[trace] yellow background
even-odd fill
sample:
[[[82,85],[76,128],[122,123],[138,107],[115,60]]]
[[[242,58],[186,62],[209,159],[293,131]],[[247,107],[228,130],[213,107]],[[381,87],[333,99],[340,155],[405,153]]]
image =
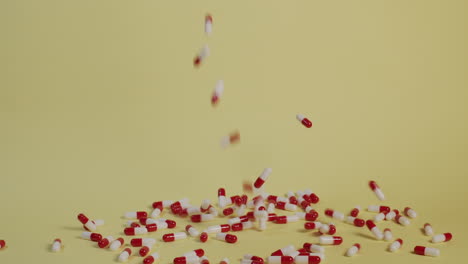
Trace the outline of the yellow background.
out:
[[[112,0],[52,1],[0,1],[0,239],[5,239],[10,247],[0,251],[0,263],[114,263],[118,253],[95,248],[95,244],[78,238],[82,230],[75,216],[82,211],[92,218],[107,220],[101,233],[118,235],[125,221],[120,218],[124,212],[148,208],[153,201],[189,197],[197,206],[204,197],[215,200],[217,187],[224,186],[229,194],[240,193],[244,179],[254,180],[266,166],[274,170],[265,186],[270,193],[278,194],[310,187],[322,198],[317,210],[329,207],[347,213],[356,204],[364,206],[379,203],[366,184],[371,178],[378,182],[388,198],[383,204],[401,208],[412,206],[420,215],[408,228],[386,222],[378,226],[392,228],[395,236],[405,239],[403,250],[393,254],[385,251],[389,243],[370,240],[370,231],[339,223],[338,231],[346,240],[341,247],[328,247],[326,263],[460,263],[468,245],[466,221],[468,144],[468,75],[467,0],[370,1],[200,1]],[[282,246],[319,241],[312,233],[302,231],[303,221],[285,226],[271,224],[266,232],[248,231],[239,233],[239,243],[232,245],[212,239],[204,246],[192,239],[156,246],[164,264],[188,250],[202,246],[213,263],[228,256],[234,264],[244,252],[265,256]],[[454,241],[439,246],[442,256],[433,260],[410,253],[415,245],[433,246],[419,230],[426,221],[432,223],[436,233],[453,231]],[[241,143],[224,150],[219,147],[220,138],[237,129],[241,132]],[[211,94],[218,79],[225,80],[225,92],[216,110],[210,104]],[[212,53],[199,69],[193,69],[192,58],[206,42]],[[214,23],[212,37],[206,37],[203,30],[204,14],[213,13]],[[59,255],[47,252],[54,237],[61,237],[66,247]],[[345,251],[354,241],[362,244],[361,254],[353,258],[342,257]],[[313,121],[314,127],[306,130],[294,117],[301,112]],[[176,218],[180,231],[187,222]],[[141,263],[141,258],[133,257],[129,263]],[[224,219],[198,226],[224,223]],[[166,231],[158,231],[153,237],[159,237]]]

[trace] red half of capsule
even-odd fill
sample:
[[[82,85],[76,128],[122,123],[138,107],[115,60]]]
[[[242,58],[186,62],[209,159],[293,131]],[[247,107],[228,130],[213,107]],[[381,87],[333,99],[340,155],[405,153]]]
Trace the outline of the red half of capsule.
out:
[[[308,230],[314,229],[318,228],[317,227],[314,222],[307,222],[304,224],[304,228]]]
[[[168,220],[165,221],[170,229],[175,228],[177,224],[176,221],[168,219]]]
[[[226,193],[224,188],[219,188],[218,191],[218,197],[222,196],[226,196]]]
[[[102,240],[102,235],[98,233],[91,233],[90,238],[91,242],[92,241],[98,242]]]
[[[78,214],[77,218],[82,224],[86,224],[89,220],[84,214],[80,213],[81,214]]]
[[[370,230],[376,226],[374,222],[371,220],[367,220],[366,223],[367,226],[369,230]]]
[[[157,208],[161,210],[162,212],[163,208],[163,202],[161,201],[156,201],[158,202],[154,202],[152,205],[153,209],[156,209]]]
[[[194,251],[198,257],[200,257],[204,256],[205,253],[203,249],[199,248],[201,249],[195,249]]]
[[[206,232],[202,232],[200,235],[200,241],[204,243],[208,240],[208,234]]]
[[[319,198],[315,193],[313,193],[309,195],[309,201],[314,204],[318,203],[320,199]]]
[[[237,241],[237,236],[235,235],[230,234],[226,234],[225,239],[226,242],[231,243],[236,243]]]
[[[328,234],[330,235],[334,235],[336,232],[337,231],[335,226],[331,224],[330,223],[329,228]]]
[[[378,188],[379,188],[379,187],[375,181],[371,181],[370,180],[369,185],[372,190],[374,190]]]
[[[318,212],[314,211],[316,210],[311,210],[310,212],[305,214],[305,220],[310,221],[315,221],[318,217],[319,216]]]
[[[414,254],[415,253],[419,255],[426,255],[424,254],[425,250],[426,247],[422,246],[421,246],[415,246],[414,250]]]
[[[169,234],[164,234],[162,238],[163,240],[163,241],[167,242],[171,242],[175,240],[174,234],[172,233],[167,233]]]
[[[350,215],[350,216],[355,217],[357,217],[359,213],[359,209],[355,208],[351,210]]]
[[[99,248],[103,248],[107,247],[110,243],[110,241],[106,238],[102,239],[102,240],[98,242],[98,246]]]
[[[363,227],[365,224],[365,220],[359,218],[355,218],[353,222],[354,225],[358,227]]]
[[[150,248],[146,246],[143,246],[139,251],[139,255],[142,257],[144,257],[150,252]]]
[[[266,182],[261,178],[259,176],[254,183],[254,187],[258,189],[259,188]]]
[[[231,207],[229,207],[223,210],[223,214],[224,216],[228,216],[234,213],[234,209]]]

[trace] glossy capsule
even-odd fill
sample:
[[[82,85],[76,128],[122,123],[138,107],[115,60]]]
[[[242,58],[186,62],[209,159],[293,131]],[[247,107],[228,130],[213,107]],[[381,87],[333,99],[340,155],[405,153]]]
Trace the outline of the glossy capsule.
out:
[[[224,242],[232,243],[236,243],[237,241],[237,236],[231,234],[223,233],[217,233],[216,235],[216,239],[226,241]]]
[[[440,250],[435,248],[431,248],[422,246],[416,246],[414,249],[414,253],[419,255],[430,256],[435,257],[440,256]]]
[[[319,202],[320,199],[319,198],[316,194],[309,189],[305,189],[307,190],[304,190],[304,192],[307,196],[307,200],[311,203],[315,204]]]
[[[196,249],[189,252],[184,253],[183,256],[189,257],[190,256],[196,256],[200,257],[204,256],[205,253],[203,249],[199,248],[201,249]]]
[[[320,236],[319,239],[319,243],[323,245],[339,245],[343,242],[343,238],[339,236]]]
[[[319,229],[322,225],[322,223],[320,222],[308,222],[304,223],[304,228],[307,230]]]
[[[101,248],[105,248],[115,239],[111,236],[107,236],[109,237],[104,238],[100,241],[98,243],[98,247]]]
[[[299,255],[295,257],[294,260],[296,264],[318,264],[321,262],[321,258],[319,256],[303,255]]]
[[[164,242],[172,242],[178,240],[187,238],[187,234],[184,232],[178,232],[176,233],[172,233],[164,234],[162,238]]]
[[[332,209],[326,209],[324,213],[328,216],[338,220],[343,221],[344,219],[344,214],[340,212],[336,211]]]
[[[393,220],[398,214],[399,216],[399,211],[397,209],[393,209],[395,210],[392,210],[385,215],[385,219],[388,220]]]
[[[142,211],[138,211],[136,212],[126,212],[124,215],[124,217],[130,219],[134,219],[147,218],[147,212]]]
[[[154,253],[150,255],[145,258],[144,257],[143,264],[151,264],[155,262],[157,259],[158,261],[160,257],[158,253]]]
[[[299,212],[295,214],[298,216],[300,217],[298,218],[308,221],[314,221],[318,218],[319,214],[314,210],[312,210],[307,213]]]
[[[151,246],[155,244],[156,242],[156,240],[152,238],[133,238],[135,239],[131,239],[130,244],[134,247],[141,247],[147,245]]]
[[[394,242],[390,244],[389,249],[390,252],[394,252],[401,248],[401,247],[403,244],[403,240],[400,238],[399,238],[394,241]]]
[[[355,217],[357,217],[359,213],[361,208],[359,207],[361,206],[357,206],[350,211],[350,216]]]
[[[396,222],[404,226],[406,226],[410,224],[410,223],[409,219],[401,215],[396,215],[394,219],[395,219]]]
[[[382,240],[384,238],[383,234],[380,230],[375,224],[372,220],[368,220],[367,219],[366,224],[368,228],[373,234],[376,238],[378,240]]]
[[[234,208],[232,207],[227,207],[229,208],[225,208],[222,212],[224,216],[228,216],[233,214],[234,212]]]
[[[245,222],[243,222],[234,224],[231,226],[231,230],[234,231],[241,231],[247,229],[253,228],[253,223],[249,221]],[[224,232],[229,232],[227,231],[221,231]]]
[[[211,226],[207,227],[206,230],[207,233],[225,233],[230,231],[231,230],[231,226],[228,224],[221,224],[223,225],[219,225]]]
[[[81,236],[82,238],[93,241],[98,242],[102,240],[102,235],[98,233],[87,232],[83,232]]]
[[[350,257],[356,255],[360,249],[361,247],[359,243],[355,243],[354,245],[347,250],[346,255],[346,256]]]
[[[389,241],[393,239],[393,235],[390,229],[389,228],[385,228],[383,232],[383,238],[385,241]]]
[[[118,257],[118,261],[120,262],[124,262],[128,261],[128,259],[132,252],[130,248],[125,248],[120,254]]]
[[[151,245],[144,245],[144,246],[140,248],[139,253],[139,254],[141,257],[145,257],[151,250]]]
[[[175,258],[174,257],[173,264],[198,264],[200,262],[200,258],[197,256],[193,256],[185,257],[187,256],[184,256]]]
[[[109,248],[111,251],[115,251],[123,246],[124,242],[124,239],[122,238],[118,238],[112,242],[111,243],[109,247]]]
[[[423,228],[424,228],[424,232],[426,236],[432,236],[434,234],[432,226],[428,223],[426,223]]]
[[[286,195],[288,199],[289,203],[297,205],[298,203],[298,201],[296,197],[295,196],[294,192],[290,191],[288,191]]]
[[[432,243],[448,242],[449,241],[452,239],[452,234],[450,233],[442,233],[444,234],[439,234],[432,237]]]
[[[293,264],[294,262],[294,258],[290,256],[270,256],[267,258],[267,262],[270,264]]]
[[[255,186],[253,187],[257,189],[261,188],[269,176],[271,174],[272,170],[271,168],[267,168],[265,169],[264,169],[260,176],[257,178],[253,185]]]
[[[196,223],[201,222],[209,221],[214,219],[214,215],[210,214],[199,214],[195,215],[192,215],[191,217],[191,221]]]
[[[97,228],[95,224],[91,221],[90,221],[88,217],[86,217],[83,213],[79,213],[77,217],[79,221],[83,224],[86,229],[90,231],[95,231]]]
[[[387,206],[370,205],[368,207],[368,211],[371,212],[382,213],[386,213],[390,212],[391,208]]]
[[[207,35],[211,35],[212,31],[212,27],[213,19],[211,15],[209,14],[208,13],[205,17],[205,32]]]
[[[165,200],[161,201],[157,201],[152,204],[153,209],[160,208],[162,210],[164,208],[169,208],[174,202],[171,200]]]
[[[246,215],[242,216],[229,219],[228,222],[231,225],[236,223],[245,222],[249,221],[249,217]]]
[[[61,239],[56,238],[53,242],[51,247],[51,251],[54,252],[58,252],[60,251],[62,247],[62,243]]]
[[[412,208],[408,207],[405,207],[404,212],[409,218],[416,218],[417,216],[416,210],[415,212]]]
[[[358,218],[350,216],[349,215],[346,219],[346,222],[355,225],[353,226],[362,227],[365,225],[365,220]]]
[[[315,253],[324,253],[325,251],[324,247],[320,246],[320,245],[308,243],[304,243],[303,246],[303,248],[307,250],[308,252]]]
[[[267,201],[271,203],[277,203],[279,202],[288,203],[288,199],[284,197],[279,197],[275,195],[268,195],[267,197]]]
[[[285,247],[277,250],[272,253],[271,252],[271,256],[286,256],[295,251],[296,250],[294,246],[293,245],[289,245]]]
[[[295,222],[299,221],[299,216],[295,215],[291,215],[287,216],[277,216],[275,222],[275,223],[279,224],[283,224]]]
[[[296,205],[281,201],[278,201],[275,206],[277,209],[289,211],[296,211],[297,209],[297,205]]]
[[[144,227],[127,227],[129,228],[125,228],[124,231],[125,235],[130,236],[137,235],[146,234],[148,233],[148,229]]]
[[[195,237],[199,235],[200,233],[196,228],[191,225],[187,225],[185,229],[188,234],[192,237]]]
[[[325,234],[329,233],[330,229],[330,225],[326,224],[322,224],[318,229],[319,233],[324,234]]]
[[[312,122],[303,115],[301,114],[297,114],[296,117],[297,120],[302,123],[305,127],[309,128],[312,127]]]
[[[150,215],[152,219],[153,218],[157,218],[161,214],[163,209],[161,205],[161,208],[156,208],[152,211]]]
[[[205,243],[208,239],[208,234],[205,232],[203,232],[201,233],[199,238],[202,243]]]
[[[224,188],[219,188],[218,191],[218,206],[221,208],[223,208],[227,206],[228,201],[226,197],[226,193]]]
[[[375,181],[370,181],[369,184],[369,186],[371,189],[375,194],[380,201],[385,200],[385,196],[384,194],[380,188]]]

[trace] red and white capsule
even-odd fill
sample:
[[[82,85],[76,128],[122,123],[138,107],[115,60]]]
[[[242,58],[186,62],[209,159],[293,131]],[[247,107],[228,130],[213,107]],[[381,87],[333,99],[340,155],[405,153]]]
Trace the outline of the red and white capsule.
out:
[[[391,231],[391,229],[387,228],[385,228],[383,233],[384,237],[382,238],[386,241],[389,241],[393,239],[393,235]]]
[[[272,171],[272,169],[270,168],[265,168],[261,174],[256,180],[253,185],[255,189],[260,189],[268,178]]]
[[[444,234],[439,234],[432,237],[432,243],[448,242],[449,241],[452,239],[452,234],[450,233],[442,233]]]
[[[385,200],[385,196],[381,189],[380,188],[375,181],[370,181],[369,184],[370,187],[377,197],[378,199],[382,201]]]
[[[245,222],[249,221],[249,217],[246,215],[242,216],[229,219],[228,222],[231,225],[236,223]]]
[[[122,247],[124,243],[124,239],[122,238],[118,238],[112,242],[111,243],[109,247],[109,248],[111,251],[115,251]]]
[[[236,243],[237,241],[237,236],[235,235],[230,234],[226,233],[217,233],[216,235],[216,239],[224,241],[230,243]]]
[[[345,220],[344,219],[344,214],[340,212],[336,211],[332,209],[326,209],[325,211],[325,215],[326,215],[335,219],[337,219],[341,221]]]
[[[395,209],[391,211],[386,214],[385,219],[388,220],[393,220],[398,214],[399,216],[399,211],[396,209]]]
[[[308,252],[315,253],[323,253],[325,252],[325,248],[319,245],[315,244],[308,243],[304,243],[303,246],[303,248],[307,250]]]
[[[189,252],[184,253],[183,256],[189,257],[190,256],[196,256],[200,257],[204,256],[205,253],[203,249],[199,248],[201,249],[196,249]]]
[[[214,219],[214,215],[210,214],[199,214],[195,215],[192,215],[191,217],[191,221],[196,223],[201,222],[210,221]]]
[[[61,239],[57,238],[53,241],[51,248],[51,251],[54,252],[59,252],[62,248],[62,243]]]
[[[312,127],[312,122],[303,115],[301,114],[297,114],[296,116],[297,120],[301,122],[304,126],[308,128]]]
[[[221,147],[224,148],[228,147],[230,145],[238,143],[240,140],[240,135],[239,131],[235,131],[226,136],[221,139]]]
[[[209,14],[208,13],[205,17],[205,32],[208,36],[211,35],[212,31],[212,27],[213,19],[211,15]]]
[[[346,256],[350,257],[356,255],[359,251],[361,247],[359,243],[355,243],[354,245],[347,250],[346,255]]]
[[[319,229],[323,224],[320,222],[316,221],[314,222],[308,222],[304,223],[304,228],[308,230],[317,229]],[[327,231],[328,232],[329,230],[329,226]]]
[[[114,238],[111,236],[107,236],[109,237],[104,238],[100,241],[98,243],[98,247],[101,248],[106,248],[113,240],[114,242]]]
[[[390,212],[391,208],[387,206],[370,205],[368,207],[368,211],[371,212],[382,213],[386,213]]]
[[[295,215],[291,215],[287,216],[277,216],[275,222],[275,223],[279,224],[283,224],[295,222],[299,221],[299,216]]]
[[[210,233],[225,233],[230,231],[231,230],[231,226],[228,224],[224,224],[220,225],[210,226],[206,228],[205,232]]]
[[[200,233],[196,228],[191,225],[187,225],[185,229],[188,234],[192,237],[195,237],[199,235]]]
[[[224,81],[222,80],[218,80],[216,84],[215,88],[212,94],[211,100],[211,104],[214,106],[217,105],[217,104],[223,93],[224,89]]]
[[[318,218],[319,214],[314,210],[312,210],[307,213],[299,212],[295,214],[301,219],[308,221],[314,221]]]
[[[321,257],[319,256],[313,255],[315,256],[309,255],[299,255],[295,257],[294,260],[296,264],[319,264],[321,261]]]
[[[129,228],[125,228],[124,231],[125,235],[129,236],[138,235],[147,234],[148,232],[148,231],[147,227],[127,227]],[[156,225],[154,224],[153,224],[151,225]]]
[[[277,250],[272,253],[271,252],[271,256],[284,256],[288,255],[296,250],[296,249],[293,245],[289,245],[285,247]]]
[[[200,258],[197,256],[193,256],[185,257],[187,256],[184,256],[175,258],[174,257],[173,264],[198,264],[200,262]]]
[[[178,232],[176,233],[172,233],[164,234],[162,238],[164,242],[172,242],[178,240],[185,239],[187,238],[187,234],[184,232]]]
[[[280,201],[277,202],[275,207],[278,209],[289,211],[296,211],[297,209],[297,205],[292,204]]]
[[[234,231],[240,231],[253,228],[253,223],[249,221],[245,222],[243,222],[234,224],[231,226],[231,230]]]
[[[380,230],[375,224],[372,220],[368,220],[367,219],[366,224],[368,228],[373,234],[376,238],[378,240],[382,240],[384,237],[383,233]]]
[[[259,263],[264,263],[263,257],[262,259],[261,257],[250,254],[246,254],[243,256],[243,260],[248,260],[257,261]]]
[[[208,234],[206,232],[202,232],[199,237],[200,241],[203,243],[205,243],[208,239]]]
[[[140,256],[143,257],[144,257],[151,251],[152,245],[144,245],[144,246],[140,248],[139,253]]]
[[[151,264],[155,262],[157,259],[158,261],[160,257],[158,253],[154,253],[149,256],[148,256],[143,260],[143,264]]]
[[[128,259],[132,252],[130,248],[125,248],[120,254],[118,257],[118,261],[120,262],[124,262],[128,261]]]
[[[409,218],[416,218],[417,216],[416,210],[415,212],[412,208],[408,207],[405,207],[404,212]]]
[[[440,250],[435,248],[431,248],[422,246],[415,246],[414,251],[414,253],[419,255],[430,256],[435,257],[440,256]]]
[[[395,218],[394,218],[396,222],[404,226],[406,226],[410,224],[410,223],[409,219],[404,216],[400,215],[396,215]]]
[[[218,191],[218,206],[221,208],[223,208],[227,206],[228,204],[228,199],[226,197],[226,193],[224,188],[219,188]]]
[[[320,236],[319,239],[319,243],[323,245],[339,245],[343,242],[343,238],[339,236]]]
[[[377,222],[383,221],[386,217],[386,214],[382,212],[383,213],[378,213],[378,214],[374,216],[374,221]]]
[[[424,226],[424,232],[426,236],[430,236],[434,235],[434,232],[432,226],[428,223],[427,222]]]
[[[352,224],[355,226],[359,227],[363,227],[365,224],[365,220],[358,218],[350,216],[348,216],[346,220],[347,223]]]
[[[158,201],[153,203],[152,205],[153,209],[160,208],[161,208],[162,211],[162,208],[168,208],[175,202],[171,200],[164,200],[162,201]]]
[[[196,56],[194,60],[194,66],[196,67],[200,66],[203,61],[209,56],[210,52],[208,45],[205,45],[199,52]]]
[[[125,218],[130,219],[134,219],[147,218],[147,212],[142,211],[138,211],[136,212],[126,212],[124,215]]]
[[[401,248],[401,247],[403,244],[403,240],[400,238],[399,238],[394,241],[394,242],[389,245],[389,250],[390,252],[394,252]]]
[[[83,232],[81,236],[82,238],[93,241],[98,242],[102,240],[102,235],[98,233],[87,232]]]
[[[4,240],[0,240],[0,249],[7,247],[6,246],[6,241]]]
[[[152,245],[156,244],[156,240],[152,238],[133,238],[135,239],[131,239],[130,244],[134,247],[150,246],[154,246]]]
[[[92,221],[90,221],[88,217],[87,217],[82,213],[80,213],[77,217],[80,222],[84,225],[85,229],[89,230],[90,231],[95,231],[97,229],[96,224]]]

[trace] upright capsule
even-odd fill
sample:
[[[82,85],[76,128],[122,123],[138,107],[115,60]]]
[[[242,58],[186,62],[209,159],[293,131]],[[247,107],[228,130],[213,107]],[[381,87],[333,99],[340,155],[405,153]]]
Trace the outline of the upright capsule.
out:
[[[294,246],[293,245],[289,245],[285,247],[277,250],[272,253],[271,252],[271,256],[286,256],[295,251],[296,250]]]
[[[428,223],[427,222],[424,226],[424,232],[426,236],[432,236],[434,234],[432,226]]]
[[[221,208],[223,208],[227,206],[228,201],[226,197],[226,193],[224,188],[219,188],[218,191],[218,206]]]
[[[365,224],[365,220],[358,218],[350,216],[349,215],[346,219],[346,222],[354,225],[358,227],[363,227]]]
[[[259,189],[261,188],[269,176],[271,174],[272,170],[271,168],[266,168],[266,170],[265,168],[259,177],[258,177],[254,183],[254,188]]]
[[[173,264],[198,264],[200,262],[200,258],[197,256],[193,256],[185,257],[187,256],[184,256],[175,258],[174,257]]]
[[[440,255],[440,250],[435,248],[431,248],[422,246],[415,246],[414,251],[414,253],[420,255],[436,257]]]
[[[385,200],[385,198],[384,194],[380,188],[375,181],[370,181],[369,184],[370,187],[380,201]]]
[[[83,232],[81,237],[85,239],[93,241],[98,242],[102,240],[102,235],[98,233],[87,232]]]
[[[303,248],[307,250],[308,252],[315,253],[324,253],[325,251],[324,247],[323,247],[319,245],[308,243],[304,243],[303,246]]]
[[[294,262],[294,258],[290,256],[270,256],[267,258],[267,262],[270,264],[293,264]]]
[[[253,228],[253,223],[249,221],[245,222],[243,222],[234,224],[231,226],[231,230],[234,231],[241,231],[247,229]],[[224,232],[228,232],[226,231],[221,231]]]
[[[176,233],[172,233],[164,234],[162,238],[164,242],[172,242],[178,240],[187,238],[187,234],[184,232],[178,232]]]
[[[158,253],[154,253],[150,255],[145,258],[144,257],[143,264],[151,264],[155,262],[157,259],[158,261],[160,257]]]
[[[359,243],[355,243],[354,245],[347,250],[346,255],[346,256],[350,257],[356,255],[360,249],[361,247]]]
[[[53,241],[51,248],[51,251],[54,252],[58,252],[60,251],[62,247],[62,243],[61,239],[57,238]]]
[[[299,255],[295,257],[294,260],[296,264],[318,264],[321,262],[321,258],[319,256],[303,255]]]
[[[213,19],[211,15],[209,14],[208,13],[205,17],[205,32],[208,36],[211,35],[212,31],[212,27]]]
[[[101,248],[105,248],[115,239],[111,236],[107,236],[109,237],[104,238],[100,241],[98,243],[98,247]]]
[[[390,244],[389,249],[390,252],[394,252],[401,248],[401,247],[403,244],[403,240],[400,238],[399,238],[394,241],[394,242]]]
[[[325,211],[325,215],[326,215],[335,219],[337,219],[341,221],[345,220],[344,219],[344,214],[340,212],[330,209],[326,209]]]
[[[452,239],[452,234],[450,233],[442,233],[444,234],[439,234],[432,237],[432,243],[448,242],[449,241]]]
[[[357,206],[351,210],[349,215],[353,217],[357,217],[359,213],[361,208],[359,207],[361,206]]]
[[[410,223],[409,219],[401,215],[396,215],[394,219],[395,219],[396,222],[404,226],[406,226],[410,224]]]
[[[124,239],[122,238],[118,238],[112,242],[111,243],[109,247],[109,248],[111,251],[115,251],[123,246],[124,242]]]
[[[231,234],[223,233],[218,233],[217,232],[216,237],[218,240],[222,240],[229,243],[236,243],[237,241],[237,236]]]
[[[323,245],[339,245],[343,242],[343,238],[339,236],[325,236],[323,235],[319,237],[319,243]]]
[[[206,232],[202,232],[199,237],[200,241],[203,243],[205,243],[208,239],[208,234]]]
[[[147,212],[142,211],[138,211],[136,212],[126,212],[124,215],[124,217],[130,219],[134,219],[147,218]]]
[[[305,127],[309,128],[312,127],[312,122],[303,115],[301,114],[297,114],[296,117],[298,121],[302,123]]]
[[[95,224],[91,221],[90,221],[88,217],[86,217],[83,213],[79,213],[77,217],[79,221],[83,224],[86,229],[90,231],[95,231],[97,228]]]
[[[128,261],[128,259],[132,252],[130,248],[125,248],[120,254],[118,257],[118,261],[120,262],[124,262]]]
[[[391,230],[389,228],[385,228],[383,233],[384,237],[382,238],[386,241],[388,241],[392,240],[393,236]]]
[[[196,56],[194,60],[194,66],[196,67],[200,66],[203,61],[209,56],[210,52],[208,45],[205,45],[199,52]]]
[[[416,218],[417,216],[416,210],[415,212],[412,208],[408,207],[405,207],[404,212],[408,217],[412,218]]]
[[[192,237],[195,237],[199,235],[200,233],[196,228],[191,225],[187,225],[185,229],[188,234]]]
[[[380,230],[375,224],[372,220],[368,220],[367,219],[366,224],[368,228],[373,234],[376,238],[378,240],[382,240],[384,238],[383,234]]]

